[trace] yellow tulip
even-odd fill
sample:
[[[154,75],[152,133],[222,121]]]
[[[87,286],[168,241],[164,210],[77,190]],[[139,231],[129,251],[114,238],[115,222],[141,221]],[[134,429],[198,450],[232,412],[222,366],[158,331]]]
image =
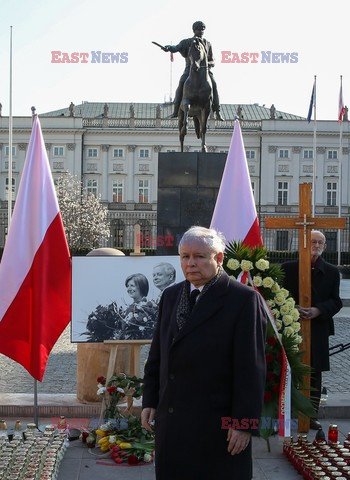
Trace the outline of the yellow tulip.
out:
[[[119,444],[121,445],[119,445],[121,449],[125,449],[130,448],[132,447],[131,443],[125,442],[121,443]]]

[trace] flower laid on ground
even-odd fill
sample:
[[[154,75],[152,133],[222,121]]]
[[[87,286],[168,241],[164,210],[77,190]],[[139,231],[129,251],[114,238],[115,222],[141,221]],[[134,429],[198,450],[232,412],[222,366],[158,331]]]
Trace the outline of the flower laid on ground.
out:
[[[127,375],[123,373],[119,373],[112,376],[108,381],[103,377],[98,377],[97,381],[98,391],[105,390],[99,394],[103,395],[106,403],[106,409],[104,414],[105,422],[96,430],[90,431],[90,436],[94,438],[96,445],[102,452],[106,453],[110,452],[111,458],[118,464],[127,463],[130,465],[137,465],[141,463],[148,463],[153,460],[154,442],[154,434],[149,432],[142,427],[140,418],[130,414],[133,398],[140,398],[143,390],[143,379]],[[118,405],[127,398],[131,401],[126,414],[122,414]],[[90,438],[90,447],[92,443]]]
[[[303,376],[310,374],[310,368],[301,362],[301,354],[298,347],[302,341],[300,334],[299,312],[296,307],[293,299],[285,288],[281,287],[284,274],[280,266],[275,264],[271,264],[267,259],[267,250],[260,246],[253,248],[247,247],[241,243],[231,242],[225,252],[224,269],[231,277],[234,270],[236,278],[243,272],[248,277],[245,282],[252,287],[257,288],[266,301],[272,313],[279,338],[276,338],[272,325],[268,325],[267,330],[266,355],[267,372],[264,399],[264,407],[262,416],[266,418],[278,418],[278,406],[282,365],[282,356],[281,341],[289,362],[292,373],[292,414],[296,416],[301,413],[312,417],[314,413],[310,400],[301,393],[303,389]],[[261,436],[267,438],[274,433],[274,428],[260,431]]]

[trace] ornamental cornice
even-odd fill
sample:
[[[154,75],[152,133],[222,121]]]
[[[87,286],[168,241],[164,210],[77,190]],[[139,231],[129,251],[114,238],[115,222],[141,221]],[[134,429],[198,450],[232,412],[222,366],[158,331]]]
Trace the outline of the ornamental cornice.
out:
[[[154,145],[153,147],[156,153],[157,151],[157,153],[161,152],[161,151],[163,147],[162,145]]]
[[[127,147],[129,152],[134,152],[136,149],[136,145],[128,145]]]
[[[50,150],[52,146],[52,143],[45,143],[45,146],[46,150]]]
[[[69,143],[67,144],[67,148],[70,152],[71,151],[75,150],[76,144],[74,143]]]
[[[110,147],[110,145],[106,144],[102,144],[101,147],[103,152],[108,152]]]
[[[209,146],[208,149],[209,152],[214,153],[216,151],[217,147],[215,146]]]
[[[278,147],[277,146],[273,146],[269,145],[268,148],[268,152],[270,153],[274,153],[276,152]]]
[[[344,155],[348,155],[350,151],[350,148],[348,147],[343,147],[342,150],[342,154]]]
[[[319,154],[324,154],[326,151],[326,147],[316,147],[316,153]]]
[[[292,146],[292,153],[300,153],[302,148],[301,146]]]

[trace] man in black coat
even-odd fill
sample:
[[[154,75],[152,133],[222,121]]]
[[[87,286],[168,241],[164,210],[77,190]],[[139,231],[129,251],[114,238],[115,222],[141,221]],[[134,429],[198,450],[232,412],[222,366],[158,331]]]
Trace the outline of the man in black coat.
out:
[[[301,320],[311,320],[311,366],[313,370],[311,377],[311,387],[315,390],[310,392],[313,398],[316,411],[318,411],[321,393],[322,377],[322,371],[326,371],[330,370],[329,356],[329,336],[334,334],[334,325],[333,316],[342,308],[342,304],[339,294],[340,277],[338,269],[334,266],[326,262],[321,256],[326,247],[326,240],[324,235],[319,231],[313,230],[311,233],[311,262],[312,266],[311,275],[311,307],[307,308],[299,307]],[[298,261],[283,263],[282,267],[285,272],[284,286],[288,289],[298,305],[299,301],[299,266]],[[321,424],[315,419],[311,419],[310,426],[313,430],[321,428]]]
[[[181,264],[186,280],[165,290],[160,301],[158,321],[145,369],[142,420],[143,426],[149,430],[155,419],[156,449],[156,480],[248,480],[252,479],[251,433],[256,431],[262,408],[265,382],[265,335],[266,319],[259,295],[252,289],[229,278],[222,268],[225,244],[224,238],[215,231],[200,227],[192,227],[182,238],[179,248]]]

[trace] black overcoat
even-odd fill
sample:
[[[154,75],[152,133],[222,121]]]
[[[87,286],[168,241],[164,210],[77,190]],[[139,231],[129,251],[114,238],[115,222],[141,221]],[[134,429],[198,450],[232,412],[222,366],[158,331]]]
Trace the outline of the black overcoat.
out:
[[[222,429],[222,417],[232,417],[240,423],[242,419],[260,419],[265,381],[265,337],[266,319],[259,296],[254,290],[234,281],[224,273],[198,301],[188,321],[179,332],[176,320],[176,311],[184,282],[165,289],[161,300],[157,326],[145,368],[143,406],[156,408],[156,480],[248,480],[252,478],[251,457],[251,445],[239,455],[231,456],[227,451],[227,430]]]
[[[329,356],[329,336],[334,334],[334,325],[333,316],[342,308],[342,304],[339,294],[340,277],[338,268],[328,263],[320,256],[313,266],[311,275],[311,306],[316,307],[320,310],[321,314],[317,317],[311,320],[311,366],[318,371],[327,371],[330,369]],[[298,305],[299,301],[299,261],[285,262],[282,266],[285,273],[284,285],[290,292]]]

